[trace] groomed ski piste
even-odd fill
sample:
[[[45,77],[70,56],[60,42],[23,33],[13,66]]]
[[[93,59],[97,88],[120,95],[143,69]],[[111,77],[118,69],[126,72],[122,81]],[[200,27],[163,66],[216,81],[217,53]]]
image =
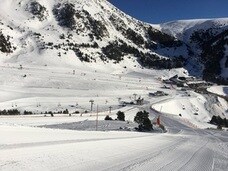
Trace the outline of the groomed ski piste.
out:
[[[37,67],[24,65],[22,69],[18,66],[13,64],[1,65],[0,74],[2,79],[0,89],[1,93],[0,102],[1,109],[11,109],[16,108],[20,110],[34,111],[35,115],[5,116],[0,116],[0,170],[118,170],[227,170],[228,149],[227,147],[228,135],[227,131],[219,131],[205,128],[215,128],[217,127],[207,123],[211,119],[211,114],[204,106],[206,99],[201,95],[189,90],[190,97],[173,85],[171,89],[164,89],[161,80],[173,75],[186,73],[183,69],[158,71],[132,67],[128,61],[128,67],[124,69],[125,63],[103,67],[96,65],[81,64],[76,69],[67,67],[60,68],[52,66]],[[162,124],[167,128],[167,133],[155,132],[145,133],[133,131],[133,128],[137,126],[133,121],[135,114],[141,110],[147,110],[150,114],[150,120],[156,119],[160,115]],[[126,122],[114,121],[104,121],[104,116],[109,115],[114,119],[118,110],[124,111]],[[124,101],[130,102],[135,96],[144,98],[144,105],[127,105],[123,107],[119,104]],[[54,118],[47,114],[40,114],[46,111],[57,111],[67,109],[72,113],[79,110],[80,114],[72,114],[70,118],[69,114],[54,114]],[[151,97],[147,94],[161,90],[169,96],[157,97]],[[219,113],[228,104],[224,102],[214,107]],[[98,107],[98,132],[96,129],[97,105]],[[91,112],[90,99],[94,100],[93,111]],[[110,114],[109,111],[109,106],[113,106]],[[213,91],[222,89],[212,88]],[[89,113],[83,113],[86,109]],[[197,109],[198,115],[194,115]],[[182,117],[178,116],[181,112]]]

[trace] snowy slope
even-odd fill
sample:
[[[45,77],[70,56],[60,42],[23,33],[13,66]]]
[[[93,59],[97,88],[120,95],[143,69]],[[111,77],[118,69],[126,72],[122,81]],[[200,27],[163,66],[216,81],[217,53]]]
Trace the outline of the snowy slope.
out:
[[[154,34],[159,36],[163,34],[150,25],[139,21],[123,13],[105,0],[93,0],[85,1],[81,0],[61,1],[49,1],[41,0],[33,1],[23,0],[11,1],[3,0],[1,3],[1,9],[0,18],[1,22],[0,29],[4,37],[10,36],[9,41],[15,49],[4,58],[0,58],[2,62],[19,63],[28,63],[34,65],[43,65],[47,64],[54,65],[60,65],[64,63],[73,66],[77,65],[79,59],[82,61],[97,63],[101,62],[106,63],[110,61],[117,62],[124,59],[129,56],[135,60],[140,60],[143,65],[149,65],[148,61],[159,61],[160,59],[175,58],[181,55],[186,57],[188,51],[187,46],[177,41],[175,38],[165,34],[163,40],[159,40],[157,36],[154,38]],[[121,53],[116,53],[112,54],[116,49],[120,49]],[[167,49],[165,44],[169,44],[168,51]],[[3,57],[7,55],[0,52]]]
[[[226,86],[215,86],[208,88],[209,93],[210,92],[224,96],[228,96],[228,87]]]
[[[79,63],[90,63],[102,65],[110,62],[119,65],[117,63],[130,57],[132,61],[138,61],[143,67],[166,69],[183,67],[187,69],[190,74],[197,76],[203,76],[204,79],[216,82],[222,81],[216,77],[227,78],[226,71],[227,65],[225,65],[227,52],[225,51],[222,59],[218,57],[216,64],[220,63],[221,73],[216,70],[212,71],[213,78],[209,78],[204,73],[210,65],[204,62],[208,60],[203,59],[204,54],[202,54],[203,49],[199,46],[203,43],[210,45],[217,43],[215,36],[227,30],[227,18],[221,19],[178,21],[171,22],[158,25],[153,25],[141,22],[125,14],[105,0],[69,0],[71,1],[61,0],[55,1],[35,0],[31,1],[27,0],[2,0],[0,6],[0,39],[5,43],[0,44],[1,63],[11,63],[35,65],[42,66],[46,65],[59,66],[65,65],[71,67],[82,65]],[[215,41],[205,42],[201,39],[200,42],[190,40],[193,34],[204,30],[210,30],[210,37]]]
[[[220,18],[216,19],[216,18],[214,19],[203,19],[185,20],[181,20],[164,23],[159,25],[160,29],[165,32],[172,35],[185,42],[189,42],[190,37],[193,33],[195,31],[203,29],[205,30],[210,29],[214,29],[214,32],[221,32],[222,30],[226,30],[228,27],[228,19],[226,18]]]

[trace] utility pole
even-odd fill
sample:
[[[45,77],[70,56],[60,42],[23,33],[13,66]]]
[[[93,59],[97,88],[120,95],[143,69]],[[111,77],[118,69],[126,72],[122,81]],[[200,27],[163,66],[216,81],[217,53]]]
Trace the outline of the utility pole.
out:
[[[109,109],[109,113],[111,113],[112,106],[110,106]]]
[[[98,106],[97,104],[97,109],[96,122],[96,132],[98,129]]]

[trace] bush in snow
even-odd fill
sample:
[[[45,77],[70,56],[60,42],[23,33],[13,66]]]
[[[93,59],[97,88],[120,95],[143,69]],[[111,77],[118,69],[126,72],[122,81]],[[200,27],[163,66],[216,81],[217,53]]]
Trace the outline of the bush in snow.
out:
[[[1,111],[0,109],[0,115],[20,115],[20,111],[16,110],[18,109],[13,109],[11,110],[5,110]]]
[[[31,115],[33,113],[30,111],[26,111],[25,109],[24,114],[25,115]]]
[[[81,113],[78,111],[73,112],[76,114],[77,114]]]
[[[106,120],[113,120],[109,115],[105,115],[107,116],[103,119]]]
[[[67,109],[63,111],[63,114],[69,114],[69,113],[68,109]]]
[[[52,111],[50,111],[47,113],[51,115],[51,117],[54,117],[54,115]]]
[[[228,122],[226,118],[222,119],[220,116],[216,116],[214,114],[210,122],[212,124],[214,124],[218,126],[218,128],[221,128],[223,126],[224,127],[228,127]]]

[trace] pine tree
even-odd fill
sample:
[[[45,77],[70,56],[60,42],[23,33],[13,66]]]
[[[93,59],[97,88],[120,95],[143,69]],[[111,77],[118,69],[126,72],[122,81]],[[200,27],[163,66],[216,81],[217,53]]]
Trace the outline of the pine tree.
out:
[[[117,114],[117,119],[121,121],[125,121],[125,116],[124,112],[120,111],[118,111]]]
[[[153,130],[153,127],[149,118],[149,114],[148,112],[144,110],[145,111],[139,111],[136,115],[134,119],[135,122],[139,124],[138,129],[140,131],[149,131]]]

